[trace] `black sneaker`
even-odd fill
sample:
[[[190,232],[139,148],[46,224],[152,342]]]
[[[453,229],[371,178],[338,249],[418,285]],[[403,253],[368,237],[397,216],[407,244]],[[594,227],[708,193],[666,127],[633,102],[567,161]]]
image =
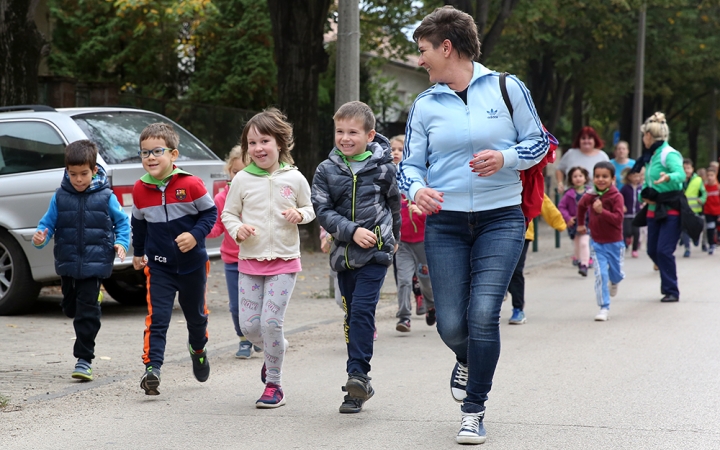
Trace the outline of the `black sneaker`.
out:
[[[429,327],[435,325],[436,321],[436,313],[435,308],[430,308],[427,312],[425,317],[426,323]]]
[[[159,391],[158,389],[160,382],[160,369],[152,366],[147,366],[145,372],[141,379],[140,387],[144,390],[146,395],[159,395]]]
[[[402,332],[410,332],[411,330],[411,326],[410,319],[402,319],[397,323],[396,328],[396,330]]]
[[[364,401],[358,398],[355,398],[350,395],[345,395],[343,402],[339,408],[339,412],[344,414],[357,413],[361,412]],[[345,391],[345,387],[343,387],[343,391]]]
[[[581,264],[579,266],[578,272],[581,276],[586,277],[587,277],[588,271],[588,266]]]
[[[679,298],[671,294],[666,294],[660,301],[665,303],[670,302],[678,302],[679,300]]]
[[[210,373],[210,367],[209,362],[207,358],[207,354],[206,349],[203,349],[201,353],[198,353],[192,349],[192,348],[188,343],[188,349],[190,353],[193,365],[193,373],[196,379],[201,382],[205,382],[208,378]]]
[[[369,399],[375,394],[370,382],[371,378],[369,376],[358,373],[350,373],[344,389],[351,397],[362,400],[363,402]]]

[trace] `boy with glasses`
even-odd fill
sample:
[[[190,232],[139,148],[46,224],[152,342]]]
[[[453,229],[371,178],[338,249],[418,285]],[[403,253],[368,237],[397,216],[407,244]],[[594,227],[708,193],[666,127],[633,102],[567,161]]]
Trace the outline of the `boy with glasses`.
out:
[[[134,256],[133,265],[136,270],[144,269],[148,288],[148,312],[144,335],[143,358],[146,368],[141,380],[141,387],[147,395],[159,395],[160,371],[163,363],[167,332],[176,294],[184,314],[188,330],[188,348],[192,360],[194,377],[201,382],[207,381],[210,371],[205,346],[207,342],[207,311],[205,297],[209,262],[204,242],[215,222],[217,210],[201,179],[176,167],[174,163],[179,155],[178,147],[179,137],[169,124],[155,123],[147,126],[141,133],[139,155],[147,173],[134,184],[132,220]]]

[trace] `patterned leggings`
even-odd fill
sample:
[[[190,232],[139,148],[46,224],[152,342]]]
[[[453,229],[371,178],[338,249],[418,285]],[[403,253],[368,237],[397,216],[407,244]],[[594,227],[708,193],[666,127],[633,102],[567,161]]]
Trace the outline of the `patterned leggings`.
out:
[[[281,385],[282,365],[286,348],[283,329],[284,316],[296,281],[296,273],[265,276],[239,273],[239,321],[241,330],[250,342],[263,348],[267,375],[267,382]]]

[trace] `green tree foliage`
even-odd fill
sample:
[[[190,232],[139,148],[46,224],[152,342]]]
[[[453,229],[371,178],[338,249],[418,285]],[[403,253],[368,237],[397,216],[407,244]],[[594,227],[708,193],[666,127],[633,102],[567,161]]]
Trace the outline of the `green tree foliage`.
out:
[[[205,18],[195,32],[194,41],[196,47],[194,69],[189,87],[188,98],[195,101],[254,110],[260,110],[275,102],[277,87],[277,70],[273,57],[272,29],[266,2],[251,0],[213,0],[215,8]]]
[[[208,0],[50,0],[51,17],[55,22],[52,47],[49,62],[50,67],[54,74],[72,76],[83,81],[116,81],[128,89],[140,94],[160,98],[175,98],[185,90],[192,69],[195,31],[207,12],[215,10],[213,4]]]

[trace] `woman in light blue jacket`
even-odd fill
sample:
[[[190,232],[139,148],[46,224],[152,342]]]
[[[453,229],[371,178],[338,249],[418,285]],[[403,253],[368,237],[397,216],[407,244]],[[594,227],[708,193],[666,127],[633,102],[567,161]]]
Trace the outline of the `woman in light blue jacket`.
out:
[[[530,95],[523,83],[513,76],[505,78],[511,110],[505,105],[498,74],[473,61],[481,54],[476,25],[471,16],[446,5],[425,17],[413,35],[421,54],[418,64],[427,70],[430,80],[436,84],[418,96],[409,114],[403,160],[399,165],[398,178],[400,189],[427,214],[425,245],[435,297],[438,331],[445,344],[455,353],[457,361],[451,375],[451,391],[454,399],[462,404],[462,426],[456,438],[458,443],[479,444],[485,442],[484,411],[500,351],[499,318],[502,301],[524,244],[525,220],[520,207],[522,187],[518,172],[536,165],[549,149],[549,139],[541,124]]]

